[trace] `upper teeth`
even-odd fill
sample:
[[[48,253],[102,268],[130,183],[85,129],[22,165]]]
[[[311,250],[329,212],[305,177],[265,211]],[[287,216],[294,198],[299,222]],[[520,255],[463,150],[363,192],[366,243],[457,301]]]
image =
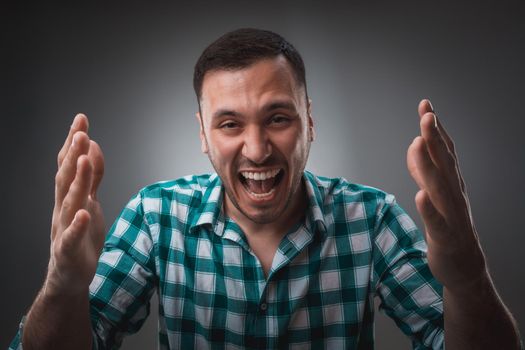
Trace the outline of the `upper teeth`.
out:
[[[275,169],[277,170],[272,170],[265,172],[241,172],[241,173],[244,177],[248,179],[259,180],[266,180],[266,179],[275,177],[280,171],[280,169]]]

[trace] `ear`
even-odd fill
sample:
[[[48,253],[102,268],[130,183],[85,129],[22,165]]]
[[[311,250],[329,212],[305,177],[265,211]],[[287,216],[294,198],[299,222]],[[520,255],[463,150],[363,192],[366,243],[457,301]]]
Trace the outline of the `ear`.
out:
[[[208,147],[204,132],[204,130],[202,118],[200,114],[200,112],[196,112],[195,116],[199,124],[199,134],[201,141],[201,151],[206,154],[208,153]]]
[[[314,126],[314,122],[312,116],[312,101],[310,98],[308,101],[307,112],[308,110],[308,138],[310,142],[313,142],[315,139],[316,135]]]

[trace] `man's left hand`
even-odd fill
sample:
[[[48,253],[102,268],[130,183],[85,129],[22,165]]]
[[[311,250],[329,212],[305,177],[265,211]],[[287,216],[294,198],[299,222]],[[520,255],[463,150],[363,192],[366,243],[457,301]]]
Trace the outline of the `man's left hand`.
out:
[[[435,277],[452,293],[462,294],[471,290],[480,282],[488,278],[485,259],[481,248],[472,217],[465,184],[461,175],[457,157],[452,139],[448,135],[434,112],[429,100],[421,100],[418,109],[420,120],[421,135],[416,137],[408,149],[407,156],[407,164],[410,172],[420,189],[416,195],[415,200],[417,208],[424,222],[426,239],[428,247],[428,264]]]

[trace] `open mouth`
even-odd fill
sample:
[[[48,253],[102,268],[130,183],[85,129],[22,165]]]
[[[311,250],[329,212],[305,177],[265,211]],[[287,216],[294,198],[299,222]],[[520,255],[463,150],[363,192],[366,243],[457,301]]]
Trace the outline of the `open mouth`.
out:
[[[267,171],[263,172],[254,172],[244,171],[239,173],[239,177],[240,181],[249,193],[256,198],[264,198],[270,196],[275,190],[281,181],[283,177],[283,173],[282,169],[275,169]]]

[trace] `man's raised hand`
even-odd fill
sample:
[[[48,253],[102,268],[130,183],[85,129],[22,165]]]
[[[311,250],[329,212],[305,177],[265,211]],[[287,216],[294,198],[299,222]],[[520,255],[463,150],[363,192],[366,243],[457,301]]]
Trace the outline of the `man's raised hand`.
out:
[[[95,273],[98,260],[104,240],[105,232],[105,226],[102,210],[96,196],[96,192],[104,174],[104,160],[102,152],[97,143],[88,138],[88,120],[85,115],[80,114],[75,117],[65,142],[58,155],[58,169],[55,180],[55,205],[53,213],[51,233],[51,247],[49,267],[44,292],[52,294],[74,294],[87,292],[88,287]]]
[[[458,161],[453,142],[437,118],[428,100],[421,100],[418,110],[420,118],[421,135],[416,137],[408,149],[407,156],[407,163],[410,173],[420,188],[415,199],[417,208],[424,222],[426,239],[428,246],[428,262],[433,274],[449,291],[460,293],[469,291],[474,285],[488,276],[485,260],[471,215],[470,206],[464,182],[460,172]]]

